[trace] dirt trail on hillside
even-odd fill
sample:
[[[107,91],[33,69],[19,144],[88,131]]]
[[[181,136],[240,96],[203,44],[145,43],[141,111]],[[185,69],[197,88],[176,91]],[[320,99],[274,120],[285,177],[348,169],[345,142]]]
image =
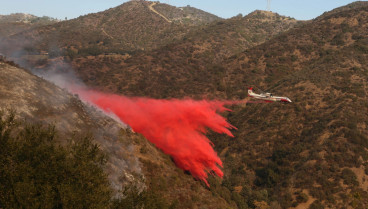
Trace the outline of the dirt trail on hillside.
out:
[[[107,36],[112,39],[114,39],[114,37],[113,37],[107,33],[104,29],[105,28],[101,28],[102,32]]]
[[[163,15],[154,9],[153,6],[156,5],[156,2],[153,2],[149,7],[149,9],[155,13],[160,16],[168,22],[171,23],[172,21],[167,18]]]

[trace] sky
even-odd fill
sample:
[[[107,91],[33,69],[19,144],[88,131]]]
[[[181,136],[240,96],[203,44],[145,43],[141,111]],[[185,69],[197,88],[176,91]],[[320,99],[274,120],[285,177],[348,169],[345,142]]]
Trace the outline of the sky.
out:
[[[41,0],[0,0],[0,14],[5,15],[13,13],[27,13],[39,16],[48,16],[60,19],[65,19],[65,17],[72,19],[90,13],[100,12],[127,2],[127,0]],[[160,3],[167,3],[179,7],[189,5],[224,18],[229,18],[241,14],[245,15],[255,10],[267,10],[267,0],[161,0]],[[271,11],[285,16],[289,16],[299,20],[309,20],[335,8],[354,2],[350,0],[271,0]]]

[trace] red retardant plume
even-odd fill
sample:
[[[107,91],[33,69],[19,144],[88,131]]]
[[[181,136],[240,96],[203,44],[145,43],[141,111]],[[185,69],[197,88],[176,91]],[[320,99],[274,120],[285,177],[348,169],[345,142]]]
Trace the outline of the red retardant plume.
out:
[[[209,186],[207,181],[208,175],[207,173],[212,171],[220,177],[223,177],[223,173],[218,166],[222,166],[222,162],[213,148],[213,144],[205,135],[209,128],[218,133],[224,133],[232,137],[233,136],[229,129],[235,128],[225,120],[227,119],[216,113],[230,110],[224,107],[225,104],[231,104],[231,102],[201,100],[197,101],[189,99],[179,100],[175,99],[169,100],[162,100],[143,98],[132,98],[111,94],[106,94],[94,91],[77,89],[72,92],[77,93],[82,99],[94,104],[106,112],[112,112],[128,125],[136,132],[140,133],[147,139],[154,144],[165,153],[171,156],[178,167],[191,173],[194,177],[203,181]]]

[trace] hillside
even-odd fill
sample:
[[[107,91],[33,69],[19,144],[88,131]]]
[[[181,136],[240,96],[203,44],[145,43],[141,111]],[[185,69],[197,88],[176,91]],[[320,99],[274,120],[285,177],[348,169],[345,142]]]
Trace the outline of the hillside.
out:
[[[12,23],[16,22],[21,23],[19,22],[28,23],[40,23],[47,24],[59,21],[57,19],[45,16],[41,17],[38,17],[34,15],[22,13],[13,13],[15,14],[5,15],[0,15],[0,23],[4,23],[7,22],[9,23],[14,22]]]
[[[120,190],[124,182],[121,175],[125,172],[127,176],[135,176],[132,174],[142,169],[138,162],[138,158],[131,152],[122,148],[128,146],[133,146],[129,139],[125,136],[119,137],[119,131],[125,127],[91,107],[85,105],[77,98],[43,79],[39,78],[24,70],[0,61],[0,99],[0,106],[2,110],[13,109],[16,113],[17,118],[33,123],[41,122],[47,124],[54,124],[57,130],[61,132],[63,136],[71,136],[74,132],[79,134],[86,133],[92,134],[102,150],[110,153],[107,169],[111,183],[116,191]],[[139,174],[136,178],[140,178]],[[116,148],[111,147],[116,145]]]
[[[201,25],[212,22],[217,21],[223,19],[208,13],[202,10],[189,6],[189,5],[185,7],[179,7],[179,8],[166,4],[155,4],[153,7],[154,9],[164,16],[169,20],[175,23],[194,25]]]
[[[38,70],[43,70],[68,61],[74,68],[79,76],[90,85],[106,91],[128,95],[161,98],[180,98],[185,97],[245,100],[248,86],[256,87],[256,92],[265,91],[290,98],[294,103],[286,105],[277,103],[255,104],[250,103],[231,107],[234,111],[225,115],[238,130],[234,132],[235,138],[230,139],[213,133],[209,134],[224,164],[224,179],[209,178],[209,189],[174,166],[173,161],[144,140],[142,136],[122,130],[122,137],[134,141],[135,152],[134,156],[139,158],[148,188],[158,195],[179,208],[263,208],[366,208],[368,204],[368,95],[368,6],[363,2],[357,2],[324,14],[313,20],[299,24],[294,20],[271,13],[258,11],[244,17],[235,17],[228,20],[220,20],[204,26],[198,26],[189,32],[183,32],[179,41],[166,42],[163,46],[155,45],[151,51],[133,53],[129,55],[115,54],[77,57],[69,56],[38,63]],[[37,111],[37,107],[23,105],[23,98],[33,98],[31,89],[18,89],[27,86],[23,84],[8,87],[0,100],[14,97],[13,105],[19,109],[26,108],[27,112]],[[160,6],[137,1],[123,6],[146,5],[145,9],[164,25],[174,23],[169,14],[159,15],[150,9],[151,5],[158,13]],[[11,78],[12,72],[0,77],[0,85],[9,81],[21,82],[27,79],[15,73],[16,77]],[[30,99],[43,107],[53,101]],[[45,107],[46,113],[65,112],[62,106],[59,110],[49,110]],[[23,95],[12,97],[13,91]],[[44,111],[39,111],[40,117],[44,117]],[[72,123],[71,127],[80,127]]]
[[[149,95],[153,97],[182,97],[194,93],[198,95],[202,95],[216,92],[217,88],[210,85],[221,83],[220,78],[217,73],[220,69],[214,69],[213,72],[207,70],[209,67],[227,57],[238,53],[246,49],[262,43],[284,31],[286,31],[298,24],[299,22],[293,19],[281,16],[275,13],[263,11],[256,11],[244,17],[236,17],[229,19],[216,22],[207,26],[204,26],[190,32],[180,41],[150,52],[138,53],[130,57],[114,56],[102,56],[83,58],[73,60],[73,66],[84,81],[91,85],[108,90],[126,94],[139,95]]]
[[[346,11],[352,9],[354,9],[364,7],[368,5],[368,2],[366,1],[356,1],[352,3],[341,7],[336,8],[330,11],[324,13],[316,19],[320,19],[329,15],[330,15],[341,12]]]
[[[231,57],[223,62],[212,65],[202,61],[188,58],[183,62],[163,54],[128,58],[115,64],[96,62],[93,57],[83,65],[88,66],[94,65],[107,71],[102,77],[97,74],[87,74],[90,84],[96,84],[102,89],[136,95],[148,95],[152,97],[180,97],[187,96],[196,97],[205,95],[210,98],[244,99],[247,87],[254,86],[278,95],[287,96],[293,100],[291,105],[273,104],[248,104],[244,107],[236,107],[234,111],[228,115],[229,120],[238,128],[235,139],[228,139],[215,135],[211,136],[215,141],[215,147],[221,155],[225,165],[225,179],[221,183],[216,180],[211,181],[211,190],[222,197],[230,203],[236,203],[239,208],[254,207],[263,204],[267,204],[274,208],[280,207],[315,208],[363,208],[368,205],[367,168],[368,163],[367,130],[367,91],[368,7],[363,5],[351,9],[349,5],[339,12],[323,16],[282,34],[266,42]],[[100,57],[112,63],[118,60]],[[159,52],[171,51],[169,46]],[[106,87],[107,83],[115,84]]]
[[[195,48],[192,56],[203,59],[210,59],[211,62],[215,61],[217,62],[227,57],[238,53],[267,41],[281,33],[301,24],[303,21],[298,21],[293,18],[282,16],[276,13],[260,10],[256,10],[243,17],[240,15],[234,17],[223,21],[219,21],[207,27],[203,27],[197,30],[194,30],[184,37],[184,43],[190,42]]]
[[[189,13],[168,5],[145,1],[129,1],[117,7],[102,12],[85,15],[78,18],[31,30],[20,33],[7,38],[2,43],[2,52],[9,55],[15,52],[21,52],[27,54],[38,54],[42,51],[48,51],[51,56],[56,56],[65,55],[74,57],[78,56],[95,55],[107,53],[117,53],[122,54],[145,50],[151,50],[175,41],[180,39],[194,25],[205,24],[218,18],[210,14],[202,12]],[[164,15],[160,13],[165,11],[176,12],[194,20],[187,23],[168,20]],[[160,12],[156,11],[157,7]]]
[[[224,200],[217,196],[212,196],[211,192],[204,187],[203,183],[193,180],[192,176],[185,173],[176,167],[173,161],[156,148],[140,135],[133,133],[122,124],[118,123],[95,108],[81,102],[77,97],[58,87],[8,62],[0,60],[0,111],[14,110],[18,120],[33,124],[54,125],[58,135],[58,144],[68,145],[68,139],[81,139],[85,136],[93,137],[93,143],[97,143],[107,158],[107,162],[104,168],[115,197],[119,196],[118,191],[128,187],[137,188],[137,192],[145,189],[148,193],[144,196],[140,196],[136,193],[129,193],[129,201],[134,201],[138,204],[149,204],[159,208],[171,206],[175,208],[225,208],[229,206]],[[90,174],[84,173],[80,176],[87,176]],[[122,202],[123,206],[128,203]]]
[[[223,153],[227,172],[226,186],[232,191],[244,197],[243,202],[239,201],[238,205],[246,202],[252,206],[252,192],[257,191],[267,192],[261,199],[271,204],[275,200],[284,208],[295,206],[302,208],[312,204],[311,208],[342,208],[346,207],[363,208],[368,205],[368,189],[366,180],[368,176],[367,129],[367,91],[368,71],[367,67],[368,45],[367,27],[368,7],[364,6],[343,10],[311,22],[231,58],[224,63],[224,80],[227,98],[243,98],[246,94],[246,87],[254,86],[277,95],[286,95],[294,101],[291,105],[269,104],[249,104],[245,107],[236,109],[228,118],[239,129],[235,140],[218,139],[215,144],[218,150]]]
[[[45,16],[43,17],[38,17],[30,14],[18,13],[14,13],[16,14],[4,15],[0,15],[0,39],[6,37],[19,33],[26,30],[29,30],[36,27],[51,24],[58,22],[59,22],[59,20]]]

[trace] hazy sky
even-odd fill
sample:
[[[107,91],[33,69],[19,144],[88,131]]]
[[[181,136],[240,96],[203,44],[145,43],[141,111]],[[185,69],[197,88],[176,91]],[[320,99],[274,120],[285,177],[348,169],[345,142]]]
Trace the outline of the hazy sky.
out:
[[[0,0],[0,14],[7,14],[20,12],[33,14],[37,16],[48,16],[60,19],[64,19],[66,17],[69,19],[75,18],[81,15],[102,11],[119,5],[128,1],[126,0],[43,0]],[[206,11],[224,18],[228,18],[241,13],[245,15],[255,10],[266,10],[267,6],[267,0],[161,0],[160,2],[170,4],[176,6],[184,6],[189,5]],[[355,1],[347,0],[271,0],[271,11],[276,12],[282,15],[293,17],[300,20],[305,20],[312,19],[320,15],[324,12],[350,3]]]

